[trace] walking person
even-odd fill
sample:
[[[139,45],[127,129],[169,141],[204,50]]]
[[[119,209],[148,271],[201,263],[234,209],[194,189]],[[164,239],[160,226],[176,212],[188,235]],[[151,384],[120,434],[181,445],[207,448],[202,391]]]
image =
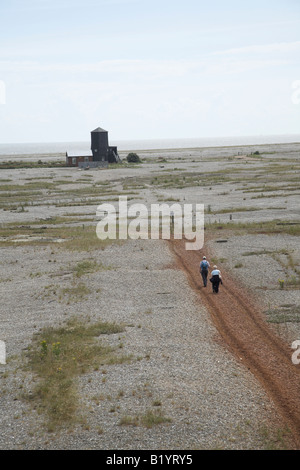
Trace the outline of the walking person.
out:
[[[219,286],[221,282],[222,285],[222,279],[220,270],[218,269],[216,265],[214,265],[211,274],[210,282],[212,283],[212,287],[213,293],[218,293],[219,291]]]
[[[210,265],[205,256],[203,256],[203,258],[200,264],[200,271],[202,278],[204,287],[208,286],[207,285],[207,280],[208,272]]]

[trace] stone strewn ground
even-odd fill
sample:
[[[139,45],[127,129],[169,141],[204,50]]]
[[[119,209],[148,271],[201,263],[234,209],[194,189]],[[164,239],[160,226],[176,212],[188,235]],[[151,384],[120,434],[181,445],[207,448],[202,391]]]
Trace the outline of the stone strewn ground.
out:
[[[48,249],[26,248],[22,263],[23,268],[15,271],[14,288],[0,292],[7,313],[2,312],[2,336],[7,344],[8,356],[20,354],[29,343],[34,332],[43,325],[56,324],[74,314],[86,314],[93,320],[106,320],[126,324],[125,332],[106,338],[112,344],[122,343],[122,354],[131,354],[133,359],[129,364],[113,365],[106,368],[105,379],[102,370],[95,371],[79,379],[82,401],[82,411],[86,418],[86,426],[57,434],[47,434],[43,429],[41,416],[37,417],[20,398],[20,392],[34,386],[18,369],[18,359],[14,359],[5,366],[1,366],[1,431],[0,445],[2,449],[206,449],[218,448],[229,449],[262,448],[266,445],[265,430],[278,419],[274,407],[253,376],[233,358],[223,345],[205,309],[198,301],[183,272],[172,266],[173,258],[165,241],[130,241],[120,246],[115,245],[95,254],[105,264],[114,268],[88,275],[86,281],[93,292],[85,301],[68,305],[63,305],[55,299],[42,299],[41,295],[49,276],[58,276],[65,267],[67,260],[66,254],[55,263],[47,263]],[[141,416],[148,411],[158,409],[171,421],[148,429],[142,425],[120,425],[122,418]],[[2,261],[11,266],[18,257],[18,249],[2,249]],[[34,266],[46,266],[48,274],[32,280],[29,275]],[[101,287],[101,294],[96,294],[96,287]]]
[[[51,245],[19,243],[15,246],[1,246],[0,270],[0,339],[5,341],[7,349],[7,365],[0,365],[0,449],[251,449],[293,447],[285,431],[286,424],[271,398],[251,371],[229,351],[213,320],[213,312],[199,299],[199,292],[192,288],[185,272],[176,266],[176,259],[167,242],[154,240],[130,241],[120,244],[111,244],[106,249],[89,252],[71,251]],[[11,223],[48,225],[48,217],[63,217],[58,223],[83,225],[86,216],[95,221],[96,205],[88,200],[90,188],[94,197],[109,202],[127,188],[132,202],[174,201],[205,204],[207,222],[224,224],[231,220],[238,223],[272,220],[299,220],[297,188],[287,194],[288,179],[297,177],[294,166],[299,144],[279,146],[261,146],[260,151],[269,152],[257,158],[244,156],[257,148],[197,149],[145,152],[141,156],[152,160],[135,168],[123,168],[85,172],[72,169],[43,169],[1,170],[2,185],[36,183],[42,179],[51,184],[24,206],[13,190],[7,195],[8,187],[2,191],[0,219],[2,228]],[[21,370],[22,356],[36,332],[48,325],[58,326],[73,315],[125,324],[125,332],[105,337],[107,343],[116,346],[121,353],[133,355],[130,362],[108,366],[78,378],[85,424],[59,433],[47,433],[43,425],[43,418],[21,398],[24,393],[30,393],[35,383],[30,374]],[[296,313],[300,302],[297,286],[280,291],[278,279],[282,277],[287,281],[299,264],[298,238],[282,235],[230,236],[223,230],[219,235],[228,241],[223,243],[207,240],[205,247],[224,272],[229,272],[234,282],[249,289],[249,294],[259,301],[269,325],[288,344],[299,337],[298,321],[275,323],[273,313],[293,305]],[[111,268],[84,275],[80,279],[91,291],[81,302],[71,297],[68,303],[57,295],[61,289],[74,285],[74,265],[85,259],[96,260]],[[142,416],[158,410],[166,419],[164,423],[148,428],[142,424]],[[290,258],[282,252],[287,248],[295,264],[291,271],[285,270]],[[268,182],[275,187],[264,194],[262,188]],[[198,175],[191,185],[185,184],[194,172]],[[273,253],[244,255],[269,249]],[[283,179],[281,166],[286,164],[287,169]],[[178,182],[183,175],[188,175],[185,181]],[[197,255],[190,263],[199,263]],[[286,187],[277,192],[278,184]]]

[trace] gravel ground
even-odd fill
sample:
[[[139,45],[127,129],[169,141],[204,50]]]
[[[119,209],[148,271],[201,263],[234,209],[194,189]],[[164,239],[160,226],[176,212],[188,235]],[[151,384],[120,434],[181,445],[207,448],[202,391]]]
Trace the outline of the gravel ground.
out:
[[[13,359],[1,367],[1,449],[236,449],[263,448],[266,444],[266,431],[269,422],[277,419],[274,408],[251,374],[235,361],[223,346],[204,308],[199,304],[183,273],[172,266],[172,258],[165,241],[129,241],[119,246],[115,244],[96,254],[96,258],[113,269],[90,274],[86,280],[93,293],[83,302],[62,305],[55,297],[44,300],[43,294],[50,277],[62,285],[68,285],[70,274],[61,275],[68,263],[77,261],[64,252],[60,255],[51,253],[48,249],[22,248],[2,249],[1,263],[6,265],[6,277],[14,276],[14,282],[0,283],[2,301],[5,308],[1,315],[2,337],[7,344],[8,356]],[[81,315],[87,313],[91,319],[117,322],[127,325],[124,333],[110,336],[106,340],[115,347],[122,341],[122,353],[133,355],[131,363],[110,366],[105,373],[105,382],[103,371],[93,372],[79,378],[82,401],[82,411],[88,424],[84,427],[75,427],[72,431],[50,434],[44,431],[42,419],[21,400],[20,393],[33,387],[33,382],[18,369],[18,357],[31,341],[33,333],[45,325],[56,324],[75,314]],[[158,409],[171,421],[149,429],[142,426],[119,425],[124,416],[141,416],[148,411]],[[36,269],[44,273],[36,278],[29,275]]]
[[[300,312],[300,290],[298,284],[294,285],[290,282],[296,277],[297,267],[300,263],[300,249],[298,237],[285,234],[256,234],[231,237],[226,242],[218,243],[212,241],[207,244],[213,249],[221,271],[222,266],[231,272],[236,278],[238,282],[248,289],[260,304],[266,320],[276,333],[290,345],[300,338],[300,328],[298,319]],[[279,314],[283,317],[283,321],[279,323],[275,322]],[[280,289],[280,281],[284,281],[284,288]],[[289,255],[292,255],[292,265],[289,259]],[[291,321],[294,317],[295,321]]]
[[[167,242],[151,240],[128,241],[122,244],[114,244],[92,253],[73,252],[48,245],[0,246],[0,291],[2,307],[0,311],[0,339],[6,343],[7,364],[0,364],[0,449],[141,449],[261,449],[272,446],[282,448],[282,421],[273,404],[253,375],[229,353],[217,332],[208,313],[190,286],[184,273],[176,268]],[[119,349],[120,353],[133,355],[130,362],[108,366],[105,370],[94,371],[77,378],[85,424],[50,434],[45,430],[43,418],[21,396],[30,393],[35,384],[34,378],[22,369],[22,358],[34,335],[47,325],[57,326],[74,315],[83,316],[93,321],[101,320],[125,324],[124,333],[105,336],[102,340]],[[260,300],[265,312],[286,309],[285,305],[292,305],[296,311],[300,303],[298,288],[279,290],[278,278],[288,280],[294,271],[288,269],[288,258],[283,252],[287,248],[293,253],[294,261],[299,264],[299,250],[296,237],[263,235],[231,237],[226,243],[207,242],[212,248],[220,268],[225,267]],[[252,200],[253,193],[243,193],[244,181],[242,172],[235,181],[201,186],[201,177],[197,187],[174,188],[145,186],[135,200],[149,203],[176,196],[181,202],[204,202],[210,209],[208,222],[229,220],[229,215],[221,210],[241,207],[246,210],[233,213],[233,221],[246,222],[278,219],[299,221],[298,194],[280,194],[272,198]],[[117,192],[123,180],[134,182],[149,176],[173,174],[188,171],[216,172],[238,167],[243,169],[247,178],[256,168],[260,186],[267,173],[259,174],[267,163],[262,159],[246,159],[242,156],[256,149],[250,148],[196,149],[155,152],[155,157],[170,158],[167,164],[155,161],[139,168],[117,169],[89,173],[96,185],[109,179]],[[65,198],[63,191],[52,199],[53,205],[36,203],[27,206],[25,211],[1,209],[1,224],[17,222],[21,224],[39,220],[43,223],[50,217],[77,214],[95,215],[95,206],[72,206],[54,205]],[[79,302],[62,302],[55,293],[61,288],[68,287],[74,282],[72,268],[79,262],[90,257],[111,268],[81,277],[92,293]],[[45,177],[45,169],[2,170],[1,179],[22,184],[30,179]],[[121,424],[124,418],[143,417],[150,410],[159,412],[168,419],[165,423],[148,428],[139,423],[135,425]],[[270,152],[270,164],[295,155],[299,148],[298,143],[282,146],[261,146],[262,151]],[[66,168],[57,170],[51,169],[47,174],[51,181],[67,178],[81,189],[84,172]],[[300,337],[298,322],[279,324],[271,324],[288,343]],[[263,250],[273,253],[245,255]],[[260,209],[255,211],[248,210],[253,205]],[[152,157],[148,151],[142,157]]]

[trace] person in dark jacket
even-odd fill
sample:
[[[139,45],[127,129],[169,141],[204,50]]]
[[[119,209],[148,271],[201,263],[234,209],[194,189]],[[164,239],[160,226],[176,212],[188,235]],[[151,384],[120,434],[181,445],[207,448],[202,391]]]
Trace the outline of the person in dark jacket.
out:
[[[220,282],[222,285],[222,280],[220,271],[217,267],[216,265],[214,266],[213,267],[213,271],[212,269],[210,281],[212,283],[212,287],[213,293],[217,293],[219,292],[219,288]]]
[[[205,256],[203,256],[203,258],[200,264],[200,271],[202,278],[204,287],[208,286],[207,285],[207,282],[208,270],[210,266],[210,265]]]

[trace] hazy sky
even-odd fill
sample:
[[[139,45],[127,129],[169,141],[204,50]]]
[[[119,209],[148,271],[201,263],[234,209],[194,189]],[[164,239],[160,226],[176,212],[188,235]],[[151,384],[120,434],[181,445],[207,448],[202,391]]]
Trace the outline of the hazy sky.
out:
[[[199,137],[296,134],[300,134],[300,0],[254,0],[248,1],[210,0],[0,0],[0,143],[74,141],[90,141],[90,131],[99,126],[109,131],[109,140],[171,138],[195,138]]]

